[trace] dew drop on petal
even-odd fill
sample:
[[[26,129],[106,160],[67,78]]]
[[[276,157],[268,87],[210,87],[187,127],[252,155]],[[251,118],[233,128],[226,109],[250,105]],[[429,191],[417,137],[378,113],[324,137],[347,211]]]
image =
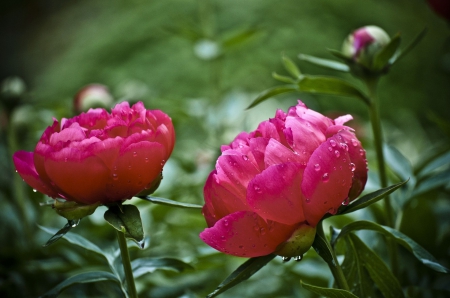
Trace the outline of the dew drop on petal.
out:
[[[37,190],[35,189],[33,189],[33,192],[37,192]]]
[[[331,208],[328,210],[328,214],[329,213],[333,215],[335,215],[337,213],[337,209],[335,208]]]
[[[228,220],[224,220],[224,225],[227,226],[229,225]]]
[[[137,156],[137,152],[135,150],[133,153],[133,157],[136,157]]]
[[[242,249],[245,247],[243,245],[239,245],[239,248]]]
[[[348,197],[342,202],[342,206],[343,205],[345,206],[349,204],[349,197]]]
[[[360,149],[359,152],[360,150],[360,156],[363,156],[365,153],[364,149]]]
[[[132,170],[130,169],[132,168],[130,164],[128,167],[128,170]]]
[[[265,235],[266,233],[266,232],[264,228],[260,228],[260,233],[261,235]]]
[[[118,180],[118,174],[114,174],[112,175],[113,179],[114,180]]]
[[[334,149],[332,147],[328,147],[328,149],[330,152]]]
[[[329,181],[329,174],[328,173],[324,173],[322,177],[322,181],[325,183]]]
[[[145,162],[148,163],[149,162],[149,158],[147,157],[145,157]]]
[[[354,147],[358,146],[358,143],[356,139],[351,139],[351,142]]]
[[[315,171],[320,171],[320,165],[319,164],[315,164],[314,167]]]
[[[64,162],[67,162],[68,160],[68,158],[66,158],[65,157]]]
[[[336,145],[336,141],[334,140],[330,140],[330,143],[332,147],[335,147]]]
[[[292,258],[290,257],[284,257],[283,255],[282,260],[283,262],[287,262]]]
[[[261,193],[262,192],[260,187],[258,185],[254,185],[254,190],[259,193]]]
[[[337,150],[336,149],[334,153],[337,158],[339,158],[340,154],[341,153]]]
[[[356,168],[356,165],[354,163],[350,163],[350,168],[352,172],[354,172]]]
[[[305,199],[306,203],[310,203],[311,201],[311,199],[309,198],[307,198]]]
[[[249,159],[250,158],[246,155],[243,155],[242,158],[244,161],[248,161]]]

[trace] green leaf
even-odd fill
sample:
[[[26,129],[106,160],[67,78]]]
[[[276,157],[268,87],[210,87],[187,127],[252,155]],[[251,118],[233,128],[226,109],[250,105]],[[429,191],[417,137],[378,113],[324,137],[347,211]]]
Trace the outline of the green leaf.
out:
[[[348,57],[341,52],[333,49],[328,49],[329,52],[333,55],[339,59],[340,59],[347,63],[353,63],[352,59],[349,57]]]
[[[298,83],[299,91],[303,92],[314,93],[328,94],[332,95],[352,97],[360,99],[367,104],[370,105],[370,100],[356,87],[350,83],[341,79],[332,77],[318,76],[313,76],[305,75]]]
[[[80,235],[71,233],[72,234],[67,234],[62,237],[64,239],[70,243],[78,246],[88,250],[104,257],[110,262],[111,264],[114,258],[114,257],[106,252],[106,251],[99,248],[99,247]],[[41,226],[38,225],[39,228],[44,231],[50,234],[54,234],[58,231],[55,229],[48,228]]]
[[[130,239],[134,241],[143,249],[143,244],[144,234],[141,220],[139,211],[137,207],[133,205],[113,205],[105,212],[104,217],[105,220],[118,231],[122,232],[122,228],[126,229],[125,230],[125,236]]]
[[[411,164],[408,159],[393,146],[385,145],[383,147],[383,151],[386,161],[386,162],[389,167],[400,179],[405,180],[411,179],[411,182],[414,186],[415,182],[415,178]]]
[[[69,278],[62,282],[52,289],[40,297],[45,298],[51,298],[56,297],[65,289],[75,284],[84,283],[90,283],[110,280],[120,284],[120,282],[116,276],[109,272],[101,271],[90,271],[92,272],[87,272],[76,275]]]
[[[345,214],[353,212],[359,210],[368,206],[382,199],[396,190],[406,184],[408,180],[401,182],[382,189],[377,190],[362,197],[354,201],[350,204],[346,206],[342,206],[339,210],[338,214]]]
[[[246,280],[256,273],[277,255],[271,254],[270,255],[252,258],[248,260],[240,266],[231,274],[211,293],[206,298],[212,298]]]
[[[431,254],[418,244],[407,236],[400,232],[392,228],[367,221],[357,221],[349,224],[342,228],[341,232],[334,242],[353,231],[362,230],[372,230],[381,233],[387,237],[391,237],[398,243],[414,254],[415,257],[422,263],[432,269],[439,272],[446,273],[450,273],[450,270],[439,264],[435,258]]]
[[[430,176],[428,179],[424,180],[421,181],[419,185],[415,188],[412,194],[412,197],[414,197],[422,194],[429,191],[446,185],[450,183],[449,179],[450,175],[450,169],[446,169],[448,170],[443,171],[438,174]]]
[[[442,158],[442,155],[448,155],[450,160],[450,144],[443,142],[439,144],[435,144],[419,156],[420,158],[414,167],[414,173],[418,176],[424,176],[436,168],[435,166],[432,166],[436,161],[436,166],[441,166],[439,165],[450,163],[450,161],[444,158],[444,162],[438,161],[437,163],[436,160]]]
[[[299,54],[299,59],[306,61],[315,65],[320,66],[325,68],[339,71],[344,72],[348,72],[351,70],[350,69],[346,64],[335,61],[332,60],[319,58],[312,56],[304,54]]]
[[[56,229],[55,232],[49,232],[49,233],[54,235],[48,240],[46,244],[42,245],[45,247],[46,247],[62,238],[65,234],[69,232],[70,230],[78,225],[80,221],[80,219],[76,219],[78,220],[68,220],[68,223],[61,229],[57,231]],[[45,230],[47,228],[42,227],[38,225],[40,228],[47,232],[49,231],[49,229]]]
[[[372,66],[371,68],[376,71],[380,71],[381,70],[386,66],[397,51],[400,44],[400,37],[401,36],[397,35],[391,39],[390,42],[375,55]]]
[[[152,203],[157,204],[165,205],[174,207],[185,208],[201,209],[204,206],[200,205],[188,203],[184,203],[175,201],[169,199],[156,197],[152,196],[147,196],[145,197],[138,197],[141,199],[152,202]]]
[[[283,76],[278,74],[275,72],[273,72],[272,75],[273,78],[282,82],[290,84],[295,84],[296,82],[296,80],[292,78],[287,76]]]
[[[373,283],[367,271],[364,267],[359,253],[354,244],[349,237],[344,237],[346,245],[345,256],[344,260],[341,266],[343,272],[352,293],[359,297],[374,297],[374,290]]]
[[[428,160],[428,164],[424,165],[422,169],[418,174],[422,177],[429,175],[434,171],[441,167],[450,165],[450,152],[446,152],[446,153],[440,155],[434,156],[434,159]]]
[[[249,109],[253,107],[254,107],[267,99],[280,94],[287,93],[295,92],[299,91],[297,86],[295,85],[285,85],[283,86],[276,86],[268,89],[259,94],[255,100],[246,108]]]
[[[382,259],[369,248],[354,234],[350,234],[349,236],[361,260],[363,265],[369,274],[371,278],[379,288],[385,298],[399,298],[404,297],[402,289],[399,282],[389,269],[385,264]]]
[[[325,239],[318,233],[317,233],[313,242],[312,246],[319,256],[328,264],[333,266],[337,266],[334,262],[330,247],[326,239]]]
[[[397,62],[398,61],[411,51],[424,37],[426,35],[427,29],[428,28],[424,28],[411,42],[408,46],[405,47],[405,49],[401,50],[398,56],[394,58],[394,61],[392,61],[392,64]]]
[[[133,272],[134,277],[137,278],[144,275],[144,274],[151,273],[158,269],[175,271],[179,273],[187,269],[193,269],[192,266],[179,260],[171,258],[142,258],[131,261],[131,264]]]
[[[286,56],[283,55],[282,60],[285,68],[292,76],[296,78],[300,78],[301,77],[301,73],[299,69],[295,63],[290,59]]]
[[[261,30],[253,28],[249,29],[241,30],[239,31],[231,33],[233,34],[228,35],[222,39],[222,46],[227,50],[232,47],[239,46],[255,37],[258,33],[261,33]]]
[[[307,289],[307,290],[316,294],[324,297],[335,298],[358,298],[358,297],[348,291],[340,289],[336,289],[319,287],[307,284],[301,281],[300,282],[303,288]]]

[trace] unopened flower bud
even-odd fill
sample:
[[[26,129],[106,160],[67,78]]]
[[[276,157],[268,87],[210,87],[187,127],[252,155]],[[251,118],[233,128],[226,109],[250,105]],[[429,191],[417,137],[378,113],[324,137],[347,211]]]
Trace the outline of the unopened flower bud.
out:
[[[75,95],[74,100],[74,110],[76,114],[87,111],[91,108],[110,108],[113,102],[113,98],[106,86],[98,84],[92,84],[84,87]]]
[[[63,201],[55,200],[53,207],[60,216],[64,217],[69,220],[73,220],[80,219],[89,215],[93,214],[96,209],[100,204],[100,201],[93,204],[88,205],[84,204],[80,204],[76,202],[72,201]]]
[[[386,32],[380,28],[376,26],[366,26],[356,30],[350,34],[344,42],[342,49],[342,53],[346,56],[363,65],[369,68],[372,63],[374,56],[383,48],[390,42],[390,38]]]

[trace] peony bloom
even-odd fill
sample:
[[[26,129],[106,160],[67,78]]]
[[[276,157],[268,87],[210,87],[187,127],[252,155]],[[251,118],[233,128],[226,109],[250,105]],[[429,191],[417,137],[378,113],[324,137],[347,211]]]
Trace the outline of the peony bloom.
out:
[[[343,124],[353,118],[349,114],[333,120],[307,108],[300,100],[297,105],[290,108],[287,114],[278,109],[274,118],[261,123],[256,130],[250,133],[242,132],[229,146],[221,146],[222,153],[217,161],[215,170],[211,172],[204,188],[205,205],[203,211],[208,227],[199,236],[207,244],[224,253],[244,257],[256,257],[274,253],[287,257],[300,256],[309,249],[315,237],[315,227],[324,215],[328,213],[334,214],[340,206],[356,198],[363,191],[367,178],[367,168],[364,150],[351,129]]]
[[[350,34],[344,42],[342,49],[342,53],[346,56],[353,59],[355,61],[370,65],[375,55],[390,42],[390,38],[385,31],[380,28],[376,26],[366,26],[356,30]]]
[[[33,152],[19,151],[13,155],[13,160],[18,173],[33,188],[53,198],[61,198],[83,204],[106,203],[125,200],[154,185],[154,181],[159,178],[164,164],[173,150],[175,139],[174,129],[170,118],[160,110],[146,110],[142,102],[137,103],[131,107],[126,101],[115,106],[110,114],[104,109],[91,109],[87,112],[70,119],[62,119],[60,124],[55,118],[52,126],[46,129]]]

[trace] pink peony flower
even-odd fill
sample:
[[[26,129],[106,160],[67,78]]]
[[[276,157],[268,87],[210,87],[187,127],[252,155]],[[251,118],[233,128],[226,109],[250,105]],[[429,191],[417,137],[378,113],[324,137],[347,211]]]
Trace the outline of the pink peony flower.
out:
[[[297,105],[290,108],[287,114],[278,109],[274,118],[261,123],[256,130],[250,133],[241,132],[229,146],[222,146],[222,155],[218,158],[215,170],[211,172],[204,188],[205,203],[203,211],[208,227],[199,236],[207,244],[224,253],[244,257],[255,257],[275,253],[286,257],[301,256],[311,246],[315,233],[315,227],[326,213],[334,214],[340,206],[356,198],[363,191],[367,178],[367,167],[364,150],[350,127],[343,124],[353,118],[349,115],[343,116],[333,120],[307,108],[300,100]]]
[[[60,124],[55,118],[52,126],[46,129],[33,152],[17,151],[13,156],[13,160],[18,173],[33,188],[53,198],[60,198],[85,204],[106,203],[128,199],[145,189],[154,185],[154,180],[159,178],[164,164],[169,157],[174,147],[175,137],[174,129],[170,118],[160,110],[146,110],[141,101],[130,107],[126,101],[115,106],[110,114],[104,109],[91,109],[87,112],[70,119],[62,119]]]

